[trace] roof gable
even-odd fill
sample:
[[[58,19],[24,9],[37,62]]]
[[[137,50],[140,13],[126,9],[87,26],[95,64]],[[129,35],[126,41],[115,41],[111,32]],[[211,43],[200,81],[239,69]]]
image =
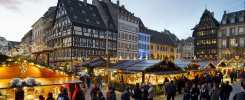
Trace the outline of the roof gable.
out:
[[[77,0],[60,0],[61,1],[59,2],[63,4],[66,11],[67,11],[67,15],[68,15],[70,19],[73,24],[93,26],[99,28],[106,29],[105,25],[100,15],[96,6],[90,4]]]
[[[199,24],[194,27],[194,30],[200,30],[207,27],[208,26],[210,28],[218,28],[219,24],[219,22],[214,18],[213,13],[212,13],[206,9],[205,10],[200,19]]]

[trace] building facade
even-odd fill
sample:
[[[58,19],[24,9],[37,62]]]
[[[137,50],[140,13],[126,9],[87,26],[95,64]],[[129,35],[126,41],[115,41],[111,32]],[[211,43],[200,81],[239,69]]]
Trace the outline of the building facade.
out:
[[[177,58],[182,59],[193,59],[194,57],[194,41],[192,37],[189,37],[189,38],[178,41],[177,51],[179,55],[178,56]]]
[[[139,22],[138,18],[134,16],[134,14],[127,10],[124,6],[123,4],[121,7],[118,0],[116,5],[110,0],[100,0],[102,1],[97,0],[93,0],[93,4],[99,8],[99,12],[103,14],[103,13],[107,13],[108,16],[112,18],[115,25],[118,33],[117,38],[117,56],[118,60],[129,59],[137,59],[138,57],[138,34],[137,34],[139,31]],[[102,14],[102,18],[105,19],[105,16],[104,18]]]
[[[165,30],[164,32],[159,32],[152,30],[148,29],[148,33],[151,35],[150,42],[150,53],[151,53],[150,55],[151,59],[155,59],[164,60],[174,61],[176,59],[177,53],[177,47],[176,42],[177,44],[177,40],[176,36],[172,34]]]
[[[8,55],[7,54],[9,49],[8,46],[8,42],[4,37],[0,37],[0,54]]]
[[[59,0],[57,5],[56,16],[54,21],[53,32],[47,35],[47,39],[48,47],[52,49],[49,60],[51,65],[63,67],[69,70],[73,70],[74,61],[79,61],[96,56],[105,56],[107,51],[112,56],[116,56],[116,50],[117,40],[116,42],[117,35],[114,23],[107,22],[108,26],[107,28],[105,23],[102,19],[100,15],[96,6],[88,4],[86,0],[82,1],[76,0]],[[68,69],[66,66],[63,65],[68,65]]]
[[[50,7],[47,12],[32,25],[32,46],[31,50],[32,54],[32,59],[35,59],[38,63],[47,64],[49,59],[49,51],[47,45],[48,44],[46,40],[47,38],[46,36],[50,33],[52,32],[52,26],[55,15],[56,7]]]
[[[149,59],[150,55],[150,35],[151,34],[147,33],[147,29],[146,28],[140,18],[139,22],[139,26],[138,39],[138,58],[141,59]]]
[[[219,31],[218,37],[219,59],[225,59],[229,60],[233,58],[244,58],[245,54],[245,10],[241,10],[243,11],[240,11],[228,13],[225,11],[222,19]]]
[[[198,24],[198,25],[195,26],[193,30],[194,46],[194,53],[196,58],[202,60],[217,60],[218,56],[218,50],[217,45],[218,47],[217,37],[218,33],[219,23],[214,17],[214,13],[211,12],[206,9],[202,15]]]
[[[33,42],[32,36],[33,32],[32,34],[32,30],[31,30],[27,32],[21,40],[20,44],[20,48],[23,52],[21,55],[26,57],[29,58],[32,56],[32,40]]]

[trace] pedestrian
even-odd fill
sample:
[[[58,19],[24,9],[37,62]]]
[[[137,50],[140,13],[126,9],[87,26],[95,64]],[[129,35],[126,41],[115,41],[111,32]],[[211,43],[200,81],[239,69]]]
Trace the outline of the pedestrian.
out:
[[[128,87],[126,88],[125,88],[121,96],[121,100],[130,100],[130,96],[129,89]]]
[[[142,100],[142,92],[139,86],[139,83],[137,83],[136,86],[133,91],[133,96],[135,99],[136,100]]]
[[[148,94],[148,100],[153,100],[154,92],[153,91],[153,87],[150,83],[149,85]]]
[[[198,99],[200,92],[200,91],[197,84],[194,84],[191,90],[191,100],[198,100]]]
[[[45,100],[45,97],[43,95],[39,95],[39,100]]]
[[[173,81],[172,81],[166,86],[165,90],[166,88],[165,92],[166,90],[167,100],[172,100],[170,99],[174,100],[175,99],[176,91],[176,86],[175,86]]]
[[[227,81],[225,85],[226,87],[225,98],[228,98],[229,98],[231,93],[233,89],[231,85],[230,86],[229,81]],[[230,99],[226,99],[228,100]]]
[[[91,84],[91,80],[90,76],[87,76],[86,78],[86,82],[88,89],[90,88]]]
[[[75,90],[72,97],[72,100],[85,100],[85,95],[81,87],[77,82],[75,85]]]
[[[179,77],[177,80],[176,78],[176,85],[178,93],[181,94],[182,91],[181,80]]]
[[[144,85],[143,88],[143,100],[148,100],[149,92],[148,93],[149,87],[149,85]]]
[[[186,83],[184,90],[184,93],[183,100],[191,100],[191,87],[190,83]]]
[[[96,77],[96,80],[99,86],[99,88],[102,88],[102,82],[103,84],[102,79],[102,77],[100,75]]]
[[[233,83],[234,79],[234,72],[233,70],[230,74],[231,83]]]
[[[219,100],[220,95],[220,91],[219,84],[213,83],[213,88],[211,90],[211,100]]]
[[[200,100],[210,100],[209,90],[208,89],[207,84],[206,83],[202,85],[200,92]]]
[[[60,94],[58,96],[57,100],[69,100],[69,98],[68,93],[66,88],[62,87],[60,89]]]
[[[53,96],[53,93],[49,92],[48,95],[48,96],[46,100],[55,100]]]
[[[109,85],[108,90],[106,94],[106,100],[116,100],[116,94],[114,89],[111,85],[110,87]]]
[[[105,100],[105,98],[102,92],[98,86],[96,85],[95,84],[90,93],[91,99],[92,100]]]
[[[245,100],[245,80],[242,80],[241,83],[241,92],[235,94],[235,97],[234,95],[233,100]]]
[[[16,92],[15,93],[15,100],[24,100],[24,90],[21,88],[17,88]]]
[[[231,84],[230,86],[229,81],[226,81],[226,83],[223,83],[221,86],[221,91],[220,96],[221,94],[221,100],[229,100],[230,94],[232,91],[233,90]]]
[[[234,74],[234,80],[236,83],[236,81],[238,77],[238,73],[235,69]]]

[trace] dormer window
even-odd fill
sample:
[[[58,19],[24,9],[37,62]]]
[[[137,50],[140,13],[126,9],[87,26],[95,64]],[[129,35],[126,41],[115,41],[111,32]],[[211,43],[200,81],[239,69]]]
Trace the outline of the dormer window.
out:
[[[239,18],[239,22],[243,22],[244,20],[244,16],[240,16]]]
[[[235,18],[231,18],[230,21],[231,23],[235,23]]]

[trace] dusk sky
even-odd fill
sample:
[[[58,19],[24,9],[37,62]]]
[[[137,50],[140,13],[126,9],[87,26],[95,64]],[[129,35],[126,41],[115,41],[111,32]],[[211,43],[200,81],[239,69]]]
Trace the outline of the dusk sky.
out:
[[[162,31],[166,28],[176,35],[180,39],[186,38],[192,35],[192,28],[198,23],[200,18],[202,14],[205,9],[205,7],[211,11],[214,11],[215,16],[218,21],[220,21],[225,10],[228,12],[232,12],[244,9],[244,4],[245,0],[120,0],[120,4],[123,4],[128,10],[132,12],[137,16],[141,18],[147,27],[158,31]],[[16,41],[20,41],[24,34],[28,32],[31,28],[32,24],[40,18],[50,6],[55,6],[58,0],[0,0],[0,36],[4,37],[8,40]],[[91,0],[87,0],[90,2],[91,4]],[[111,1],[116,2],[116,0]]]

